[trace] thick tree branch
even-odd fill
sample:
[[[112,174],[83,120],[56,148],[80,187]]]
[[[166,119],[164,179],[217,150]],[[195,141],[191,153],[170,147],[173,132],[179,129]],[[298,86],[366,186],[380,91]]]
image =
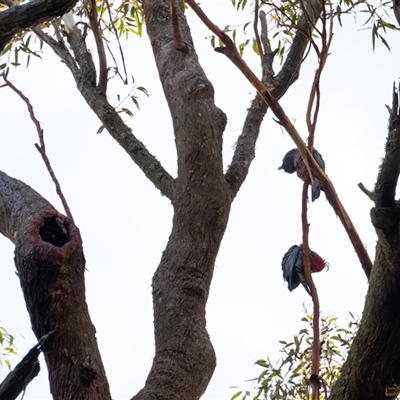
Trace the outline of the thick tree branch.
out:
[[[99,61],[99,79],[98,83],[97,88],[99,92],[106,96],[107,90],[107,81],[108,77],[107,62],[106,54],[103,40],[102,33],[100,29],[98,17],[95,0],[90,0],[90,4],[89,19],[91,28],[95,39]]]
[[[400,0],[393,0],[393,12],[399,26],[400,26]]]
[[[225,178],[231,189],[233,197],[236,196],[248,173],[251,163],[255,156],[255,148],[259,133],[261,124],[268,109],[267,105],[257,93],[247,113],[242,132],[237,141],[235,151],[231,163],[226,171]],[[273,62],[277,51],[272,51],[269,40],[265,13],[260,10],[261,33],[260,39],[264,48],[264,53],[262,57],[262,82],[269,82],[274,75],[273,66]]]
[[[400,166],[400,137],[399,94],[394,85],[392,95],[392,105],[390,112],[388,131],[385,153],[373,193],[358,185],[375,203],[375,207],[371,211],[371,221],[377,233],[376,257],[370,279],[362,318],[359,329],[339,378],[333,388],[330,399],[335,400],[352,400],[377,399],[392,400],[397,399],[400,392],[400,319],[399,309],[400,289],[400,207],[399,202],[395,200],[395,192],[398,181]]]
[[[305,57],[304,55],[308,45],[309,45],[312,31],[323,9],[323,3],[319,0],[309,0],[304,3],[304,7],[305,11],[301,17],[297,26],[297,30],[294,37],[284,63],[280,71],[271,83],[275,86],[274,96],[276,99],[280,99],[289,87],[298,79],[300,71],[300,67]]]
[[[85,298],[85,287],[84,282],[85,262],[79,230],[70,219],[58,213],[51,204],[31,188],[22,182],[0,172],[0,232],[15,244],[15,263],[31,321],[33,331],[38,339],[52,331],[57,332],[57,338],[50,352],[44,354],[49,371],[50,389],[55,399],[69,399],[72,393],[80,395],[76,398],[86,399],[110,400],[111,397],[95,336],[95,329],[90,319]]]
[[[7,43],[12,39],[14,35],[19,33],[26,29],[37,25],[54,17],[60,16],[72,9],[77,2],[76,0],[54,0],[50,1],[44,0],[33,0],[19,5],[15,5],[7,9],[0,13],[0,51],[2,51]]]
[[[103,93],[99,92],[96,86],[96,72],[93,60],[79,29],[75,27],[67,35],[68,42],[74,52],[75,62],[63,43],[54,41],[42,32],[39,33],[39,37],[43,39],[66,64],[70,69],[77,85],[78,89],[88,104],[96,114],[110,134],[124,149],[132,159],[142,170],[151,182],[168,198],[172,198],[174,182],[174,178],[164,169],[160,163],[133,134],[131,130],[123,121],[117,112],[109,103]]]
[[[376,207],[392,207],[395,203],[396,189],[400,172],[400,118],[399,97],[399,93],[394,84],[393,88],[392,99],[392,106],[390,110],[388,133],[385,151],[385,155],[382,161],[373,194]]]
[[[400,392],[400,318],[398,305],[400,297],[400,256],[399,252],[400,244],[400,207],[396,204],[391,207],[378,208],[376,207],[371,210],[371,218],[378,235],[376,250],[376,256],[369,283],[362,319],[356,336],[352,344],[350,352],[339,377],[332,389],[330,400],[362,400],[369,399],[396,400]]]
[[[73,75],[79,77],[79,79],[83,79],[81,77],[79,68],[76,62],[72,56],[69,50],[66,46],[64,42],[60,41],[57,41],[47,34],[38,28],[31,28],[32,31],[57,54],[71,71]]]
[[[25,391],[30,382],[37,376],[40,371],[40,365],[38,359],[38,357],[41,351],[47,351],[51,350],[53,340],[56,334],[55,332],[51,332],[40,339],[39,343],[35,345],[6,377],[0,385],[0,399],[9,400],[17,399],[20,394]]]
[[[231,190],[233,198],[235,197],[239,191],[248,174],[251,163],[255,157],[255,147],[259,134],[261,124],[268,109],[268,107],[261,97],[257,94],[250,107],[248,110],[242,130],[242,132],[237,141],[235,151],[231,163],[226,171],[225,178]]]

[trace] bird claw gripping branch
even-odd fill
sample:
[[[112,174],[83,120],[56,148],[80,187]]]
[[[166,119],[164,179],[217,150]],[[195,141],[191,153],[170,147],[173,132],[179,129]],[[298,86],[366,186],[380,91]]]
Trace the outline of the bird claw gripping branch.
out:
[[[304,273],[303,254],[302,245],[292,245],[285,254],[282,260],[281,266],[282,264],[283,277],[286,282],[288,282],[288,287],[289,291],[292,291],[298,287],[300,283],[302,284],[309,295],[311,295],[311,291],[307,283]],[[311,272],[313,273],[322,271],[326,267],[328,267],[328,263],[315,252],[310,250],[310,264]]]
[[[296,148],[287,152],[283,159],[282,164],[278,169],[291,174],[295,172],[297,173],[298,177],[304,181],[308,179],[308,172],[306,166],[302,157],[298,149]],[[320,183],[318,179],[314,177],[312,184],[312,201],[316,200],[320,195],[320,191],[323,190]],[[325,171],[325,163],[320,153],[315,149],[313,149],[313,155],[316,161],[321,168],[321,169]]]

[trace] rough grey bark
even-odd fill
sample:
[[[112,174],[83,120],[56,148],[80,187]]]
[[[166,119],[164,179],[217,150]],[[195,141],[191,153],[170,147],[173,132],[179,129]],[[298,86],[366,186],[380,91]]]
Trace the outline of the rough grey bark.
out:
[[[348,358],[343,367],[342,373],[333,389],[329,400],[363,400],[367,399],[382,400],[395,400],[400,393],[400,239],[400,202],[394,198],[400,170],[400,118],[398,92],[394,87],[393,92],[393,101],[389,121],[389,130],[386,146],[386,153],[380,169],[372,196],[375,206],[371,211],[371,221],[376,230],[378,238],[376,249],[376,257],[369,282],[369,286],[360,327],[352,346]]]
[[[0,172],[0,232],[15,244],[15,263],[34,333],[38,339],[52,332],[56,335],[50,352],[44,353],[49,372],[50,389],[55,399],[82,399],[110,400],[111,396],[97,345],[94,327],[91,323],[85,299],[84,273],[85,265],[80,234],[78,228],[67,218],[57,212],[51,205],[29,186]]]
[[[6,377],[0,385],[0,399],[5,400],[15,400],[21,393],[25,391],[30,382],[37,376],[40,371],[40,366],[38,358],[41,351],[51,351],[55,336],[55,332],[50,332],[50,333],[41,338],[38,344],[35,345]]]
[[[71,10],[78,0],[54,0],[50,1],[44,0],[32,0],[28,2],[20,5],[14,5],[0,13],[0,53],[6,45],[13,37],[15,35],[26,29],[34,26],[46,21],[50,18],[59,16],[64,14]]]

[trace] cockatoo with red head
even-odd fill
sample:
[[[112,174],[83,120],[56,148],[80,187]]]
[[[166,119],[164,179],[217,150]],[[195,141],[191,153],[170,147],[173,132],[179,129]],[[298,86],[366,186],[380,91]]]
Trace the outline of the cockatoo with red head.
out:
[[[282,264],[283,278],[288,284],[289,291],[292,291],[298,287],[300,283],[302,284],[309,295],[311,295],[311,291],[306,281],[304,273],[303,254],[302,245],[293,245],[285,254],[282,260]],[[310,250],[310,267],[312,273],[319,272],[328,267],[328,263],[315,252]]]

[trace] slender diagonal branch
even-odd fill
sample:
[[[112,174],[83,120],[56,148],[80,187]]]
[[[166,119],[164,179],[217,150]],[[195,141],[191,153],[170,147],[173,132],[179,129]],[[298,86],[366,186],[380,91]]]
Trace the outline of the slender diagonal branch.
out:
[[[253,27],[257,45],[258,51],[261,59],[261,63],[263,63],[263,53],[264,53],[259,33],[258,29],[259,11],[259,0],[255,0],[255,4],[254,17]]]
[[[319,377],[320,363],[320,330],[319,326],[320,310],[320,306],[318,294],[311,273],[309,242],[309,226],[307,216],[307,199],[308,201],[307,193],[310,180],[306,180],[303,185],[302,196],[302,211],[301,215],[303,236],[302,239],[304,273],[307,284],[310,288],[313,304],[313,332],[312,355],[311,373],[310,382],[312,390],[312,400],[319,400],[319,380],[315,377]]]
[[[38,134],[40,145],[36,144],[35,145],[41,156],[44,162],[52,180],[55,183],[56,191],[63,205],[65,211],[68,217],[73,221],[74,221],[72,214],[69,207],[58,180],[51,165],[50,161],[46,153],[43,130],[42,129],[40,123],[36,117],[31,103],[27,97],[14,85],[6,78],[5,74],[2,74],[3,79],[8,87],[10,87],[25,103],[28,109],[29,114],[36,128]]]
[[[72,56],[70,52],[63,41],[57,41],[47,34],[38,28],[34,28],[36,27],[30,29],[45,43],[59,56],[71,71],[74,76],[81,77],[79,68],[76,62]]]
[[[370,191],[364,186],[362,182],[361,182],[357,185],[363,193],[366,194],[369,199],[375,202],[374,193]]]
[[[331,181],[317,163],[296,129],[274,96],[273,98],[274,90],[265,86],[250,69],[240,55],[232,40],[211,21],[204,13],[194,0],[186,0],[187,3],[211,31],[224,43],[225,47],[220,47],[215,50],[227,56],[239,69],[254,87],[265,102],[294,141],[304,159],[307,160],[313,173],[320,181],[324,189],[330,203],[339,217],[359,258],[362,267],[368,279],[372,268],[372,263],[366,250],[350,218],[340,200]]]
[[[102,33],[100,29],[98,16],[96,6],[96,0],[90,0],[90,4],[89,19],[91,28],[94,35],[97,50],[99,61],[99,78],[97,86],[98,91],[106,97],[107,87],[107,60],[106,55]]]
[[[119,71],[119,68],[117,68],[118,75],[119,75],[121,79],[124,82],[125,86],[128,82],[126,67],[124,52],[123,52],[118,33],[114,23],[113,24],[113,19],[110,5],[108,0],[105,0],[109,17],[110,25],[113,31],[115,39],[117,41],[120,54],[123,68],[124,72],[124,79],[122,76]],[[107,42],[106,43],[107,47],[113,59],[115,64],[117,65],[113,52],[111,51]]]

